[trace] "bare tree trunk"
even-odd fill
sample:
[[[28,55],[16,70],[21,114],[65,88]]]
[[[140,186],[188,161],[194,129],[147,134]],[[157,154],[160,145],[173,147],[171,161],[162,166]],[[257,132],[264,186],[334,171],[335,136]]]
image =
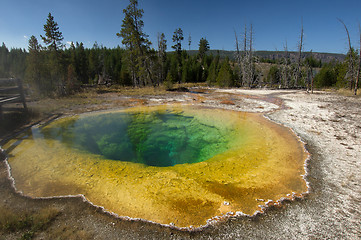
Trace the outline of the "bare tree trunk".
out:
[[[243,43],[244,43],[242,58],[241,58],[242,60],[243,76],[243,85],[248,85],[248,74],[247,61],[248,56],[247,47],[247,26],[245,23],[244,34],[244,39]]]
[[[307,87],[307,92],[308,94],[311,90],[311,93],[313,93],[313,69],[312,65],[310,65],[308,66]]]
[[[349,49],[349,62],[348,66],[350,75],[350,90],[352,90],[354,79],[354,65],[352,53],[353,53],[350,37],[348,29],[344,22],[340,19],[338,19],[343,25],[346,31],[348,39]]]
[[[284,53],[285,51],[284,59],[284,63],[282,67],[282,75],[284,87],[289,87],[289,66],[288,68],[289,55],[288,51],[287,40],[286,43],[284,47]]]
[[[354,95],[357,95],[358,85],[360,76],[361,66],[361,28],[359,23],[359,27],[360,41],[359,57],[359,60],[358,69],[357,76],[355,84]]]
[[[188,40],[189,52],[191,49],[190,50],[191,47],[191,42],[192,42],[191,38],[191,34],[189,34]]]
[[[311,90],[311,94],[313,94],[313,85],[314,81],[313,74],[313,69],[312,62],[308,62],[308,69],[309,67],[308,72],[309,70],[308,75],[308,87],[307,91],[308,93],[310,89]],[[311,55],[311,61],[313,58],[312,50],[310,51]]]
[[[300,77],[301,65],[301,60],[303,44],[303,34],[304,36],[303,21],[302,23],[301,32],[299,45],[298,47],[298,51],[297,64],[296,71],[295,82],[294,84],[297,88]]]
[[[283,76],[285,85],[288,89],[289,85],[288,78],[288,51],[287,40],[286,42],[286,46],[284,46],[285,56],[284,60],[285,62]]]
[[[253,27],[251,23],[250,28],[250,33],[249,48],[249,53],[250,57],[249,61],[251,64],[252,60],[252,56],[253,58],[252,54],[253,48],[252,50],[253,40]]]
[[[241,58],[241,53],[239,49],[239,43],[236,31],[234,29],[236,44],[236,57],[239,68],[240,86],[242,86],[242,73]]]
[[[244,53],[247,51],[247,26],[245,23],[244,37],[244,51],[243,49]]]
[[[312,66],[311,68],[312,75],[311,78],[311,94],[313,94],[314,86],[314,80]]]
[[[244,44],[243,53],[240,58],[241,62],[242,70],[242,84],[247,86],[250,87],[254,84],[255,73],[255,69],[253,63],[253,27],[251,23],[250,32],[249,40],[247,37],[247,25],[245,25],[244,38]]]
[[[160,65],[158,71],[157,85],[159,86],[160,85],[160,81],[163,81],[163,68],[161,58],[162,60],[161,45],[160,34],[158,31],[157,36],[158,53],[158,60],[160,64],[158,65]]]
[[[250,81],[250,85],[251,87],[254,83],[254,77],[255,73],[253,63],[253,26],[251,23],[250,28],[250,32],[249,49],[249,65],[250,75],[249,73]]]

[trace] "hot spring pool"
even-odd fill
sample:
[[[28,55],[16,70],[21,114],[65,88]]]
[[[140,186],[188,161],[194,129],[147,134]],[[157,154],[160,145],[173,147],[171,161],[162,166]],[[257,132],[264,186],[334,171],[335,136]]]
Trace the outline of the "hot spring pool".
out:
[[[190,106],[168,106],[139,107],[109,112],[100,112],[80,115],[58,119],[47,125],[35,127],[28,133],[7,143],[4,147],[7,151],[10,169],[17,190],[32,198],[75,195],[82,195],[93,204],[121,217],[138,218],[163,224],[171,224],[178,227],[203,226],[211,219],[233,213],[252,215],[270,200],[276,201],[283,198],[287,198],[307,192],[307,186],[303,177],[305,173],[304,164],[308,155],[299,139],[290,130],[272,122],[257,114]]]

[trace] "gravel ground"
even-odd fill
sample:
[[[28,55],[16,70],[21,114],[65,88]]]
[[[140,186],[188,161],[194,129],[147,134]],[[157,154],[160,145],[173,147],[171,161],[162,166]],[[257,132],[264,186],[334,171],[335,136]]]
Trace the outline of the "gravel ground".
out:
[[[164,97],[151,96],[147,98],[148,104],[181,102],[237,110],[257,112],[264,112],[267,117],[292,129],[305,141],[308,150],[311,154],[311,158],[308,162],[308,171],[307,180],[310,185],[310,192],[304,199],[297,199],[292,202],[284,202],[280,207],[271,207],[263,214],[252,217],[236,217],[195,232],[181,231],[142,221],[128,221],[114,218],[78,198],[74,198],[39,200],[32,200],[15,193],[8,178],[5,161],[0,161],[0,204],[19,211],[26,209],[36,210],[46,206],[52,206],[60,210],[60,214],[47,229],[35,235],[35,239],[146,239],[361,239],[361,174],[361,98],[348,97],[322,92],[311,94],[302,91],[266,90],[220,90],[205,94],[183,93],[178,96]],[[0,239],[17,239],[20,234],[12,233],[0,237]]]

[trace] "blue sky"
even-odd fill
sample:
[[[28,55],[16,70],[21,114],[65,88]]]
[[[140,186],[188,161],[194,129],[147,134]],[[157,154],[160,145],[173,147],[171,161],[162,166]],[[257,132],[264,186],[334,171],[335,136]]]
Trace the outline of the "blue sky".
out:
[[[342,25],[336,19],[341,18],[348,26],[354,46],[359,47],[359,38],[358,25],[361,21],[361,0],[330,0],[276,1],[255,0],[251,1],[229,0],[139,0],[139,7],[145,9],[143,18],[145,25],[144,30],[156,48],[157,32],[165,33],[168,44],[168,50],[170,50],[172,35],[176,28],[182,27],[185,39],[182,47],[188,49],[187,37],[191,34],[192,42],[191,49],[198,49],[198,44],[201,37],[207,38],[210,44],[211,49],[234,50],[235,46],[234,30],[239,34],[243,32],[245,24],[252,24],[254,29],[254,46],[256,50],[282,50],[287,40],[289,50],[296,50],[301,28],[301,22],[303,18],[305,51],[343,53],[347,52],[347,39]],[[7,47],[27,48],[29,36],[34,35],[40,40],[40,34],[44,34],[43,29],[48,14],[50,11],[59,25],[64,37],[64,42],[83,42],[86,47],[92,47],[95,41],[107,47],[111,48],[121,44],[121,40],[115,34],[120,31],[123,16],[122,9],[128,5],[129,0],[64,0],[60,1],[38,0],[0,0],[0,43],[4,42]]]

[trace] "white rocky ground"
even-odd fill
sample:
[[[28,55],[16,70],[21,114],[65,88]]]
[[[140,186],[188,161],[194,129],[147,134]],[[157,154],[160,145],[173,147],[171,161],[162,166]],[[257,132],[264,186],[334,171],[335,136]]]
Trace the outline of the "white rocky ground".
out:
[[[361,135],[361,98],[345,97],[333,94],[321,92],[310,94],[303,92],[273,91],[272,93],[285,100],[285,104],[290,108],[267,114],[271,119],[291,128],[308,144],[308,148],[312,155],[308,165],[309,173],[307,178],[311,185],[310,193],[305,199],[288,204],[282,209],[272,210],[257,219],[246,220],[237,218],[206,237],[214,238],[259,239],[361,239]],[[268,95],[271,91],[259,90],[250,91],[244,90],[237,90],[233,93],[260,95]]]

